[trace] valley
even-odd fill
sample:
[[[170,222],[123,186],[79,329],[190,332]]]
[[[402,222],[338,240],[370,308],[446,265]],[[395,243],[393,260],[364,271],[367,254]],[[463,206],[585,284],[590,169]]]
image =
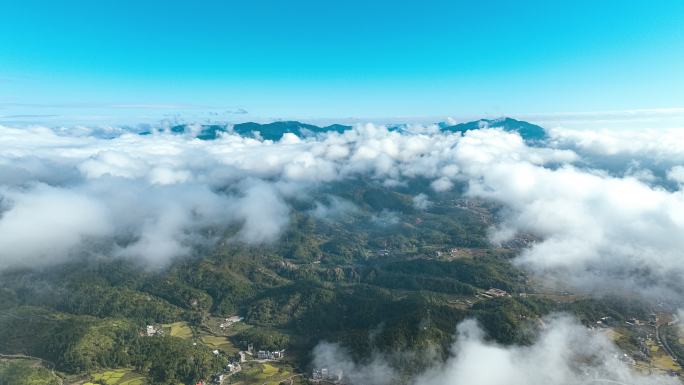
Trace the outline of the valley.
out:
[[[0,289],[3,293],[0,314],[0,352],[34,356],[54,364],[56,378],[46,380],[71,385],[112,385],[216,383],[249,385],[317,382],[311,353],[320,341],[338,342],[357,360],[395,351],[416,352],[410,356],[389,358],[406,379],[430,365],[426,350],[445,357],[454,339],[455,326],[467,318],[477,319],[491,340],[501,344],[532,344],[547,315],[557,312],[571,313],[589,328],[606,331],[626,353],[624,360],[640,371],[681,375],[682,371],[663,341],[681,350],[681,340],[655,331],[673,327],[672,318],[665,322],[668,312],[631,297],[597,297],[546,288],[512,262],[521,249],[535,240],[526,235],[498,247],[489,246],[486,230],[497,221],[499,208],[492,203],[465,197],[456,189],[453,193],[432,194],[430,208],[415,208],[411,196],[424,192],[419,183],[397,188],[379,187],[372,181],[357,181],[319,191],[317,201],[332,205],[344,200],[351,208],[321,217],[314,206],[295,201],[290,225],[279,242],[269,246],[252,246],[220,242],[159,271],[140,267],[133,261],[103,258],[79,261],[38,271],[3,272]],[[278,358],[261,359],[257,354],[280,351]]]

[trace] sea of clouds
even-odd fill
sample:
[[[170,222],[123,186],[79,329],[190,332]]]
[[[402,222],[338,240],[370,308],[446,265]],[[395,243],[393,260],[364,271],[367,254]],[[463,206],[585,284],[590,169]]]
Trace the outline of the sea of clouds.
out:
[[[209,142],[164,132],[143,136],[117,128],[104,131],[85,128],[53,129],[42,127],[17,128],[0,126],[0,269],[55,265],[76,255],[103,254],[139,259],[152,266],[165,266],[171,259],[191,254],[193,246],[216,240],[209,229],[238,225],[233,241],[257,244],[275,241],[288,224],[291,201],[308,199],[309,191],[328,183],[364,176],[391,187],[416,177],[427,178],[435,194],[465,183],[467,196],[494,200],[504,207],[502,222],[491,229],[491,242],[502,243],[522,232],[533,234],[541,240],[523,251],[515,261],[528,270],[562,284],[598,292],[638,292],[650,298],[681,299],[684,276],[684,130],[550,130],[548,141],[529,145],[519,135],[493,128],[470,131],[465,134],[440,132],[436,126],[412,126],[400,131],[365,123],[343,133],[330,133],[304,139],[288,133],[278,142],[264,141],[226,133]],[[486,342],[477,326],[470,321],[460,325],[450,360],[415,379],[417,385],[454,383],[483,384],[577,384],[606,376],[630,384],[668,382],[662,378],[636,376],[617,360],[613,346],[567,319],[555,319],[532,347],[502,347]],[[392,378],[391,370],[381,364],[356,368],[338,347],[320,344],[317,360],[329,359],[348,365],[344,370],[366,377],[355,383],[382,384],[377,378]],[[424,209],[431,203],[425,194],[414,196],[414,206]],[[331,216],[331,206],[318,204],[313,215]],[[591,358],[582,370],[570,366],[578,356]],[[486,371],[492,361],[501,371]],[[333,204],[347,204],[332,197]]]
[[[545,276],[555,276],[575,286],[593,290],[632,288],[660,295],[677,295],[684,277],[684,130],[597,131],[553,129],[547,143],[528,145],[519,135],[496,129],[480,129],[461,134],[440,132],[436,126],[413,126],[399,132],[367,123],[344,133],[332,133],[303,139],[288,133],[278,142],[256,140],[227,133],[207,142],[187,135],[164,133],[143,136],[120,129],[90,130],[82,127],[66,129],[0,127],[0,269],[19,266],[43,266],[61,262],[78,252],[106,249],[108,254],[138,258],[154,266],[163,266],[172,258],[189,254],[194,244],[211,240],[206,229],[232,225],[241,226],[235,240],[258,244],[276,240],[288,223],[290,211],[287,201],[307,198],[308,192],[322,184],[363,176],[392,187],[416,176],[428,179],[434,192],[448,191],[457,183],[466,183],[468,196],[495,200],[505,207],[503,221],[490,231],[492,243],[503,243],[521,232],[534,234],[541,240],[524,251],[516,262]],[[429,199],[423,194],[413,198],[417,208],[429,206]]]

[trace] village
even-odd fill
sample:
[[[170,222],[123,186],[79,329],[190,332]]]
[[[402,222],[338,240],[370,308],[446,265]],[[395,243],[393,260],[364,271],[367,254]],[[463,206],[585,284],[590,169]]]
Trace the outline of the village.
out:
[[[226,363],[222,370],[213,374],[210,378],[198,381],[195,385],[222,385],[235,382],[231,380],[232,376],[246,372],[245,368],[249,368],[257,378],[260,373],[256,373],[255,368],[264,368],[266,373],[273,372],[274,365],[278,363],[287,356],[285,349],[270,350],[256,349],[254,343],[247,341],[241,341],[245,346],[244,350],[235,348],[227,337],[235,334],[238,324],[240,329],[250,327],[243,323],[244,318],[239,316],[232,316],[213,320],[219,330],[215,333],[210,333],[203,331],[196,333],[184,322],[160,325],[147,325],[141,335],[152,338],[167,335],[193,340],[193,345],[202,344],[212,348],[212,354],[225,359]],[[249,374],[243,377],[239,382],[244,382],[248,379]]]
[[[313,369],[311,379],[310,377],[311,382],[316,383],[321,383],[323,382],[328,383],[339,384],[343,383],[344,378],[344,374],[341,369],[331,370],[326,367],[321,368],[317,368]]]
[[[657,373],[678,377],[682,376],[682,364],[670,348],[663,330],[672,327],[679,327],[680,320],[674,314],[667,312],[652,312],[646,320],[635,317],[628,318],[622,323],[609,316],[603,316],[590,328],[599,332],[603,332],[625,351],[629,351],[629,354],[623,353],[617,358],[640,372],[650,374]]]

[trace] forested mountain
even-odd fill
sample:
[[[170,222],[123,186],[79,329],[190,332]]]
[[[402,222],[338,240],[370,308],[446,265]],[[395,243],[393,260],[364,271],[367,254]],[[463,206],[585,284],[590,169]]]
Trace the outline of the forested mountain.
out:
[[[277,121],[263,124],[252,122],[239,123],[232,126],[219,124],[195,125],[184,124],[172,126],[169,131],[178,134],[190,134],[201,140],[214,140],[222,133],[229,132],[233,132],[245,137],[256,137],[267,140],[272,140],[276,141],[281,139],[285,133],[291,133],[300,137],[304,137],[327,132],[342,132],[351,129],[351,126],[336,124],[321,127],[296,121]],[[151,131],[143,131],[142,135],[149,135]]]
[[[498,119],[485,119],[452,125],[445,123],[440,124],[442,130],[452,132],[459,132],[464,133],[469,130],[473,130],[485,128],[499,128],[509,132],[518,132],[524,140],[531,142],[540,141],[546,139],[548,136],[544,128],[528,122],[518,120],[507,117],[503,117]]]
[[[214,140],[223,132],[233,132],[242,136],[257,137],[267,140],[280,140],[285,133],[291,133],[300,137],[305,137],[328,132],[336,132],[340,133],[351,129],[352,126],[340,124],[333,124],[325,126],[320,126],[294,121],[275,121],[277,122],[265,123],[245,122],[232,125],[218,124],[206,124],[200,125],[182,124],[171,126],[170,131],[177,134],[190,134],[202,140]],[[527,141],[533,142],[545,140],[548,136],[544,128],[531,123],[506,117],[495,119],[486,119],[456,124],[443,123],[438,124],[442,131],[463,133],[467,131],[485,128],[499,128],[505,131],[518,133]],[[400,124],[394,124],[388,126],[391,131],[404,129],[406,125]],[[151,131],[143,131],[141,135],[149,135]]]
[[[37,356],[67,375],[81,375],[108,368],[131,367],[147,376],[152,384],[194,383],[223,368],[230,356],[215,356],[199,336],[217,318],[240,314],[252,328],[228,338],[236,348],[248,341],[263,349],[288,349],[298,370],[307,371],[311,350],[320,340],[339,342],[360,360],[378,352],[435,350],[445,357],[453,340],[455,324],[467,318],[478,319],[490,337],[503,344],[532,342],[540,317],[555,310],[573,311],[589,323],[608,312],[618,320],[646,312],[636,304],[627,309],[620,299],[557,301],[543,295],[520,295],[536,293],[527,275],[510,262],[517,249],[515,243],[494,249],[487,241],[487,228],[496,219],[497,205],[467,198],[457,191],[437,195],[421,187],[421,183],[390,188],[362,180],[340,184],[320,191],[317,200],[325,202],[332,190],[347,203],[347,208],[323,215],[313,203],[295,202],[290,224],[280,241],[270,245],[256,246],[223,242],[162,269],[149,269],[134,260],[103,257],[78,260],[42,270],[17,270],[0,272],[0,353]],[[176,336],[146,337],[146,325],[172,324],[185,321],[195,332],[192,340]],[[408,374],[429,364],[418,355],[400,364]],[[427,208],[416,208],[411,199],[418,192],[428,194],[432,204]],[[485,293],[493,288],[509,293],[500,297]],[[227,229],[222,237],[230,238],[233,230]]]

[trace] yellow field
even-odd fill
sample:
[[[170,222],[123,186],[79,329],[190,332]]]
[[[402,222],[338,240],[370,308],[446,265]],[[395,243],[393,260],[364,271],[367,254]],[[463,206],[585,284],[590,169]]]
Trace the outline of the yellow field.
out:
[[[257,378],[264,379],[271,377],[277,373],[278,373],[278,369],[272,365],[268,364],[269,363],[266,363],[262,364],[262,370],[261,374],[258,375]]]
[[[202,343],[213,349],[218,349],[222,350],[228,354],[235,354],[239,351],[230,341],[227,337],[207,335],[202,335],[200,339]]]
[[[605,328],[607,329],[603,329],[606,336],[613,341],[616,342],[623,338],[624,337],[620,332],[615,329],[611,328]]]
[[[162,325],[164,330],[168,330],[169,335],[172,336],[187,339],[193,337],[193,333],[191,329],[186,322],[174,322],[176,323]]]
[[[234,384],[251,385],[277,385],[293,375],[290,366],[273,363],[262,363],[243,369],[239,376],[240,380]]]
[[[651,365],[657,369],[663,370],[667,371],[668,370],[680,371],[681,369],[677,363],[662,349],[658,345],[651,341],[647,341],[647,345],[651,352]]]
[[[130,369],[115,369],[93,374],[90,382],[85,383],[84,385],[141,385],[146,384],[146,380],[145,376],[134,372]]]
[[[666,370],[670,370],[679,371],[680,367],[672,359],[669,355],[665,354],[659,354],[653,356],[652,361],[653,365],[657,368]]]

